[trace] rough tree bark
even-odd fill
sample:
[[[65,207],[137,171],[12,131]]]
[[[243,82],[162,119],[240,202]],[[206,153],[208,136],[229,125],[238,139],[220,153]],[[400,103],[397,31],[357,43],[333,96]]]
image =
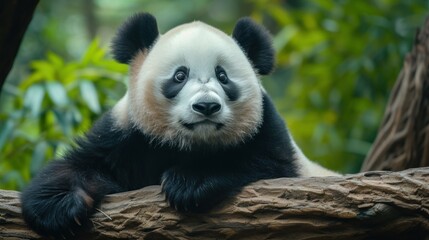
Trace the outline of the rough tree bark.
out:
[[[414,46],[411,52],[406,56],[402,70],[399,75],[391,94],[378,135],[362,167],[362,171],[375,170],[390,170],[397,171],[410,168],[417,167],[429,166],[429,17],[421,30],[417,32]]]
[[[0,1],[0,68],[0,90],[12,66],[27,27],[31,20],[35,9],[39,1],[37,0],[7,0],[3,1]]]
[[[342,177],[310,178],[286,178],[260,181],[245,188],[240,194],[208,214],[182,215],[167,206],[159,186],[147,187],[141,190],[111,195],[106,198],[99,211],[92,219],[94,230],[90,233],[76,237],[80,239],[126,239],[135,238],[158,239],[310,239],[380,239],[381,237],[391,239],[422,239],[429,234],[429,168],[407,170],[400,172],[369,172]],[[27,229],[20,216],[20,205],[17,191],[0,191],[0,239],[14,238],[19,239],[38,239],[37,235]]]

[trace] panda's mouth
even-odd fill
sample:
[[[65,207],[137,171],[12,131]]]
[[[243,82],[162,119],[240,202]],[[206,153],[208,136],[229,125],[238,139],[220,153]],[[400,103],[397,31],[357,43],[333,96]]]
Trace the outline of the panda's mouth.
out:
[[[196,126],[210,125],[214,125],[216,128],[216,130],[220,130],[224,125],[225,124],[221,123],[214,122],[210,120],[206,119],[207,120],[198,121],[200,122],[188,123],[182,122],[182,125],[186,128],[190,130],[194,130]]]

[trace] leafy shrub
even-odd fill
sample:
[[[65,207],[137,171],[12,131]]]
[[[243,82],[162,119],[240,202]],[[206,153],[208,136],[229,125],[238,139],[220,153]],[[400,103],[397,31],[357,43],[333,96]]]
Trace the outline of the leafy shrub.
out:
[[[31,62],[32,73],[17,87],[6,85],[4,93],[10,95],[10,100],[0,110],[0,187],[6,189],[20,189],[35,175],[45,162],[62,154],[69,147],[74,137],[83,133],[101,113],[112,106],[123,94],[126,88],[124,81],[128,67],[118,63],[106,56],[106,49],[99,47],[99,40],[94,40],[88,48],[82,59],[78,61],[66,61],[54,53],[48,52],[45,59]]]

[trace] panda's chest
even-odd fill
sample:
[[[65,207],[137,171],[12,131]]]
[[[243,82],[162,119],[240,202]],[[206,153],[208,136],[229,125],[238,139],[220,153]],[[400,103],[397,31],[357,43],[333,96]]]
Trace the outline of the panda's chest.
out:
[[[242,158],[250,162],[251,155],[250,151],[239,151],[235,150],[225,151],[204,151],[200,150],[194,151],[181,151],[176,148],[151,144],[144,137],[138,136],[129,139],[127,144],[121,145],[124,147],[119,151],[123,154],[115,154],[118,156],[116,168],[124,169],[117,178],[122,180],[122,186],[128,190],[136,189],[151,185],[156,185],[160,184],[162,174],[168,169],[175,167],[185,167],[197,173],[204,171],[211,171],[211,169],[225,169],[226,166],[231,166],[235,163],[241,162]]]

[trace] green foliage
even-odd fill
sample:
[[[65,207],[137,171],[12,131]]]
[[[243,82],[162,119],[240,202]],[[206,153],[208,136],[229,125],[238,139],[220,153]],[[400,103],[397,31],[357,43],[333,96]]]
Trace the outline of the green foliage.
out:
[[[0,110],[0,187],[8,189],[19,189],[44,166],[46,161],[62,154],[70,146],[72,139],[86,130],[98,116],[121,97],[125,91],[124,79],[128,69],[127,65],[119,64],[106,57],[106,49],[99,47],[99,40],[94,40],[80,61],[65,61],[59,56],[51,52],[46,55],[46,59],[33,61],[30,64],[33,71],[18,87],[8,85],[4,94],[10,94],[8,101]]]

